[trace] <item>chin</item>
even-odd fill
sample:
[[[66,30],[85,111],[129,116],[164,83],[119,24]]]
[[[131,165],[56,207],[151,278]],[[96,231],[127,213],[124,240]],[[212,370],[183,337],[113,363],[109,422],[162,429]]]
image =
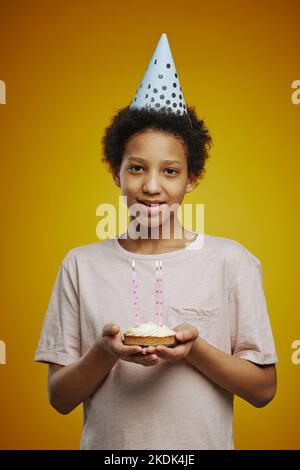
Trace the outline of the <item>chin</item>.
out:
[[[158,217],[152,217],[151,220],[147,219],[139,220],[139,222],[142,228],[140,229],[143,230],[147,235],[149,230],[153,231],[153,233],[154,233],[161,228],[166,225],[166,232],[169,239],[169,232],[167,228],[170,223],[170,219],[162,219]]]

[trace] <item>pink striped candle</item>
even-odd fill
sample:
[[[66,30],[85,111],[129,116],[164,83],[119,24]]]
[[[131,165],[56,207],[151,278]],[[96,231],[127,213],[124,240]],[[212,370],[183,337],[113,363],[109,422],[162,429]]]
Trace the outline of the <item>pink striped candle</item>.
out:
[[[159,264],[159,285],[158,283],[159,291],[159,326],[163,326],[163,285],[162,266],[162,261],[160,261]]]
[[[158,326],[159,324],[159,270],[158,261],[156,261],[155,274],[155,322]]]
[[[162,265],[162,261],[156,261],[155,274],[155,323],[159,326],[163,326],[163,288]],[[135,268],[135,260],[132,260],[132,284],[133,290],[134,312],[137,326],[141,324],[140,311],[139,304],[138,289],[137,276]]]
[[[133,291],[134,309],[136,324],[139,325],[140,325],[140,314],[139,305],[138,290],[138,286],[136,278],[135,264],[135,260],[133,260],[132,263],[132,279]]]

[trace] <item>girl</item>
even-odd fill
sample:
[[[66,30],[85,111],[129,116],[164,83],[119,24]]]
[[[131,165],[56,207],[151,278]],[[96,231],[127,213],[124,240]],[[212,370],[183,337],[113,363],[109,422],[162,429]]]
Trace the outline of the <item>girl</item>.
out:
[[[261,263],[252,253],[236,241],[211,235],[205,235],[203,244],[199,234],[190,232],[180,225],[177,216],[162,208],[182,203],[185,194],[193,190],[203,175],[211,139],[203,121],[198,119],[194,108],[188,106],[184,116],[166,109],[127,107],[118,111],[103,137],[104,161],[109,165],[114,181],[120,188],[129,208],[136,204],[146,205],[145,227],[152,226],[155,236],[135,238],[128,231],[119,237],[73,249],[68,252],[61,264],[48,308],[35,360],[49,364],[49,402],[59,413],[68,414],[82,402],[84,409],[84,426],[80,449],[233,449],[233,399],[235,394],[257,407],[263,407],[273,399],[276,389],[276,353],[263,289]],[[122,333],[135,322],[132,289],[132,264],[134,260],[138,283],[138,300],[142,322],[153,321],[155,308],[154,291],[155,266],[157,261],[162,262],[163,282],[163,323],[176,331],[177,346],[171,348],[160,346],[155,347],[125,346]],[[170,238],[163,237],[163,227],[170,222]]]

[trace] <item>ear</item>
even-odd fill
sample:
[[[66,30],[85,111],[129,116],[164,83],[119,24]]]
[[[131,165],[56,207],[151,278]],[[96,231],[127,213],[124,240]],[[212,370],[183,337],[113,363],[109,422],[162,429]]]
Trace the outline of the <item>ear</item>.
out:
[[[196,176],[192,173],[190,173],[188,177],[188,182],[187,180],[186,188],[185,192],[188,193],[192,192],[196,185]]]
[[[120,187],[121,186],[120,179],[120,170],[118,169],[114,169],[112,172],[113,179],[116,185]]]

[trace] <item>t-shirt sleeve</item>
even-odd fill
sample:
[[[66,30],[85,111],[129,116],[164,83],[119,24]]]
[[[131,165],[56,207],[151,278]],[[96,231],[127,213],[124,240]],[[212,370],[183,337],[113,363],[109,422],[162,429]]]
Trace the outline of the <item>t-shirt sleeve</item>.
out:
[[[46,313],[37,349],[34,358],[35,362],[54,363],[66,366],[77,360],[81,355],[80,316],[80,312],[77,281],[76,280],[76,268],[70,269],[72,265],[69,252],[61,264],[55,282]]]
[[[251,256],[249,251],[249,255],[244,261],[237,277],[229,290],[229,308],[230,314],[231,346],[232,354],[239,357],[261,365],[273,364],[279,362],[277,355],[270,322],[263,286],[262,264],[254,255]]]

